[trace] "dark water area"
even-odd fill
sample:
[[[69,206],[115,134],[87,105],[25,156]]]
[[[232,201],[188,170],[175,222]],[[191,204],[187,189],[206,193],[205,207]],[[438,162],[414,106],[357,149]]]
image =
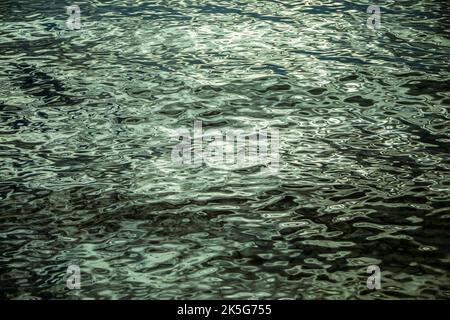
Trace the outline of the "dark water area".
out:
[[[172,1],[20,1],[0,1],[0,299],[446,299],[450,297],[450,160],[449,112],[450,108],[450,13],[448,1],[276,1],[194,0]],[[251,130],[274,127],[279,133],[279,169],[269,174],[257,166],[231,170],[207,165],[196,166],[175,164],[171,156],[175,144],[170,135],[181,127],[193,128],[194,121],[202,121],[205,128]],[[67,269],[73,264],[81,269],[81,290],[67,289]],[[381,290],[367,288],[367,267],[376,264],[381,270]],[[81,29],[68,29],[66,6],[79,5]],[[381,6],[381,29],[372,29],[367,26],[369,5]]]

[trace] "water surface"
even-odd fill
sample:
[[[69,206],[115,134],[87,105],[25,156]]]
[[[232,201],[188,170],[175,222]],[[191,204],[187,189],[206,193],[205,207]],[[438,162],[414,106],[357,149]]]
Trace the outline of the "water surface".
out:
[[[0,5],[0,198],[0,297],[10,299],[309,299],[449,298],[450,294],[450,199],[449,195],[450,21],[447,1],[378,1],[382,12],[381,30],[372,30],[366,27],[368,1],[239,1],[233,0],[193,1],[80,1],[82,29],[70,30],[66,27],[68,1],[2,1]],[[197,119],[207,128],[232,129],[278,128],[280,135],[280,169],[270,176],[257,168],[234,170],[173,164],[170,133],[182,127],[191,128]],[[368,265],[379,265],[382,273],[382,290],[369,290],[366,286]],[[66,289],[67,266],[81,266],[81,290]]]

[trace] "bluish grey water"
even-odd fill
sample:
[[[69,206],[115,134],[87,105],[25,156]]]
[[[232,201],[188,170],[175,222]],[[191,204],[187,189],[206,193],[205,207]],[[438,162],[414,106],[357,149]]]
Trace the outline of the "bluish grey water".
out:
[[[1,1],[0,6],[0,297],[10,299],[132,299],[268,298],[315,299],[444,298],[450,297],[450,200],[449,193],[450,21],[447,1],[277,1],[194,0],[174,1],[77,1],[81,11],[81,30],[71,30],[66,26],[68,1]],[[214,130],[276,128],[280,133],[279,170],[269,175],[256,168],[235,170],[174,164],[170,156],[175,143],[169,135],[181,127],[192,128],[195,120]],[[366,285],[368,265],[380,266],[382,289],[370,291]],[[66,287],[67,269],[72,264],[81,268],[81,290],[70,290]],[[381,5],[381,29],[373,30],[366,26],[368,5]]]

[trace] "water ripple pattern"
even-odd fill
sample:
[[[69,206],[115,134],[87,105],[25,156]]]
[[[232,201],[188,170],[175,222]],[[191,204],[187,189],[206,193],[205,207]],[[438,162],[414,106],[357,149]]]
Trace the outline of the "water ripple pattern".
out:
[[[1,0],[0,5],[0,298],[13,299],[371,299],[450,298],[450,185],[449,138],[450,84],[450,17],[447,0],[378,1],[382,11],[381,29],[367,28],[369,0],[240,1],[234,0],[184,1],[80,0],[81,30],[71,30],[66,26],[68,0]],[[267,175],[254,168],[236,170],[173,164],[171,134],[180,127],[192,128],[194,121],[202,121],[205,128],[223,129],[278,128],[280,135],[280,163],[278,173]],[[66,287],[67,269],[71,264],[81,266],[81,290],[70,290]],[[370,290],[366,285],[368,265],[380,266],[382,289]]]

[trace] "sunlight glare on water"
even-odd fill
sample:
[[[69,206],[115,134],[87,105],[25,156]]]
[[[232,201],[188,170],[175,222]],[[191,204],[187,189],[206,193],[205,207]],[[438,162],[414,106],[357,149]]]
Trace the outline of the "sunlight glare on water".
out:
[[[450,199],[449,194],[450,21],[447,1],[381,1],[381,29],[367,27],[369,1],[237,1],[233,0],[79,1],[81,27],[72,31],[66,26],[68,1],[4,1],[0,2],[0,145],[2,157],[0,170],[0,297],[10,299],[132,299],[313,299],[446,298],[450,297],[449,256]],[[193,129],[195,121],[201,121],[204,129],[256,131],[277,129],[279,133],[279,165],[276,171],[263,171],[264,164],[235,169],[209,165],[193,166],[173,163],[172,150],[177,143],[170,137],[181,128]],[[366,285],[368,265],[380,265],[383,288],[371,291]],[[81,290],[66,289],[67,267],[76,264],[81,270]]]

